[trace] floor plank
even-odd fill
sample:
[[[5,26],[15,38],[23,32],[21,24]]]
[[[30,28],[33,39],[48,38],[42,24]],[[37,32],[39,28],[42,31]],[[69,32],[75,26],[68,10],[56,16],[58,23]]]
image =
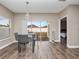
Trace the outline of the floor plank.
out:
[[[25,51],[23,44],[22,47],[22,52],[20,53],[18,53],[17,43],[15,43],[1,50],[0,51],[0,59],[79,59],[79,49],[69,49],[61,44],[59,43],[50,43],[47,41],[39,41],[37,42],[36,43],[35,50],[34,54],[32,53],[30,45],[28,45],[27,44],[26,49]]]

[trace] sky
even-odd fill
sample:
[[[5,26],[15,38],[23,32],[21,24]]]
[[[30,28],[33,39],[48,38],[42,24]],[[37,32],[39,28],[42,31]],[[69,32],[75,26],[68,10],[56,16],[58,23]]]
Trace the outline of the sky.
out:
[[[9,24],[9,20],[1,16],[0,17],[0,24],[5,25]]]
[[[46,21],[33,21],[32,24],[33,24],[40,27],[40,25],[43,26],[47,26],[48,24],[48,22]],[[29,21],[27,25],[31,25],[31,21],[30,23]]]

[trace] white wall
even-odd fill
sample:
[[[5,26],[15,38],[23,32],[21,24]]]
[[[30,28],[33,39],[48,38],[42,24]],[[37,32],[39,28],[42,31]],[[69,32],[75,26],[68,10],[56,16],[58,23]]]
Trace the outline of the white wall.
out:
[[[10,19],[11,23],[11,29],[10,36],[7,38],[0,40],[0,49],[14,41],[12,38],[13,38],[13,29],[12,31],[13,27],[13,13],[9,10],[3,6],[1,4],[0,7],[0,16],[4,16],[5,18]]]
[[[43,20],[48,21],[48,22],[50,25],[50,39],[52,40],[53,39],[52,36],[52,31],[55,31],[56,34],[55,34],[57,42],[59,40],[58,35],[58,15],[56,14],[51,14],[37,13],[33,13],[31,14],[30,15],[30,19],[31,17],[32,21],[38,21]],[[14,32],[17,32],[22,33],[22,26],[23,28],[22,23],[25,18],[25,14],[16,14],[14,17]]]
[[[73,5],[75,6],[71,5],[68,7],[68,24],[67,22],[68,26],[68,30],[67,28],[68,34],[67,33],[68,36],[68,46],[78,46],[79,48],[79,5]]]
[[[67,16],[67,47],[72,48],[79,48],[79,5],[70,5],[62,11],[59,15],[60,15],[60,18],[64,18],[62,17]],[[60,20],[60,19],[59,18],[59,20]]]

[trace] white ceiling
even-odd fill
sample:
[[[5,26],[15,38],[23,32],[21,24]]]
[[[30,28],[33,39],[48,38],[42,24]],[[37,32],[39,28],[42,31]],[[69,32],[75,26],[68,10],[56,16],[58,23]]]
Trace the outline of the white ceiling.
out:
[[[57,13],[64,9],[67,5],[72,4],[79,4],[79,0],[66,0],[65,2],[61,2],[57,0],[28,0],[30,2],[29,6],[27,7],[29,7],[29,11],[32,13]],[[25,13],[27,9],[26,2],[27,0],[4,0],[0,0],[0,3],[9,9],[16,13]]]

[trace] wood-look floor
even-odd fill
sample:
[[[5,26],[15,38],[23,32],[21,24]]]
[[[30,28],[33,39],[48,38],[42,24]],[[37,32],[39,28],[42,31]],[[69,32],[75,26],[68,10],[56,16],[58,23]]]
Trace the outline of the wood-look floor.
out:
[[[35,53],[33,54],[29,45],[28,44],[25,51],[23,45],[22,48],[22,52],[20,53],[18,53],[17,44],[15,43],[1,50],[0,51],[0,59],[79,59],[79,49],[69,49],[58,43],[50,43],[47,41],[40,41],[42,42],[38,42],[38,45],[36,42]]]

